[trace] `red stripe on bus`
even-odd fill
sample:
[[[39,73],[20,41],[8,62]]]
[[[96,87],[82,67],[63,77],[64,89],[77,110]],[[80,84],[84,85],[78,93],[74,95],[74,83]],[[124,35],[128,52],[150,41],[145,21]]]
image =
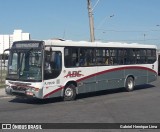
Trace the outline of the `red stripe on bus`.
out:
[[[137,66],[132,66],[128,67],[123,67],[111,69],[99,72],[85,77],[77,80],[77,82],[79,82],[89,78],[103,74],[110,72],[118,71],[122,70],[131,69],[138,69],[147,70],[153,72],[157,74],[156,71],[153,70],[145,67]]]
[[[43,98],[46,98],[51,95],[63,89],[65,87],[63,86],[59,88],[45,95]]]
[[[79,82],[87,79],[98,75],[104,74],[110,72],[123,70],[130,69],[137,69],[148,70],[149,71],[157,74],[156,71],[153,70],[145,67],[137,66],[131,66],[129,67],[123,67],[111,69],[103,71],[93,74],[90,75],[77,80],[76,82]],[[65,87],[63,86],[45,95],[44,98],[46,98],[51,95],[63,89]]]

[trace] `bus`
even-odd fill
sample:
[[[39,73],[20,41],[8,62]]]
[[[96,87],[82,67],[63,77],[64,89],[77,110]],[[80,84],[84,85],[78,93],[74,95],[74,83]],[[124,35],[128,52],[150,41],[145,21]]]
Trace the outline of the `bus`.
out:
[[[8,70],[6,78],[6,86],[5,90],[7,94],[25,97],[30,97],[42,99],[57,97],[62,97],[66,101],[74,100],[78,94],[118,88],[124,87],[127,91],[133,91],[135,86],[149,83],[154,81],[157,79],[158,67],[158,62],[157,47],[154,45],[146,45],[134,43],[128,44],[127,43],[113,42],[104,43],[100,42],[94,42],[78,41],[64,40],[58,39],[60,40],[50,40],[38,41],[34,40],[22,41],[13,42],[12,48],[4,51],[9,51]]]
[[[160,77],[160,52],[158,52],[158,74]]]

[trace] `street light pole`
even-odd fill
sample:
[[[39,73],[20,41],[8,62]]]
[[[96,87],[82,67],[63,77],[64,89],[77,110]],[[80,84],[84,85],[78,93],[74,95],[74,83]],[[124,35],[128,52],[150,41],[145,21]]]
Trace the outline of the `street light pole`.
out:
[[[94,30],[94,24],[93,15],[92,11],[91,2],[90,0],[87,0],[88,6],[88,12],[89,18],[90,32],[90,41],[93,42],[95,41]]]

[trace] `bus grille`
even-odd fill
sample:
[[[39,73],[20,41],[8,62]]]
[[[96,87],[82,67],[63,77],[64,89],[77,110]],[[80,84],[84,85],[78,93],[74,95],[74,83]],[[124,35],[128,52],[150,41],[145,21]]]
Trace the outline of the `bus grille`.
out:
[[[29,88],[27,88],[20,86],[11,86],[12,89],[16,91],[25,91]]]

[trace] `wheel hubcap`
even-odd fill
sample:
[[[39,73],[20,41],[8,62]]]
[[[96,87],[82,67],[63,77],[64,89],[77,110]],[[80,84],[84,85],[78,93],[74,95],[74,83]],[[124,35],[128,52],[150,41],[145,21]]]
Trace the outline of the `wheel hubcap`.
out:
[[[73,93],[72,89],[68,88],[65,90],[65,94],[67,97],[71,97],[73,94]]]
[[[133,82],[130,80],[128,83],[128,88],[131,89],[133,88]]]

